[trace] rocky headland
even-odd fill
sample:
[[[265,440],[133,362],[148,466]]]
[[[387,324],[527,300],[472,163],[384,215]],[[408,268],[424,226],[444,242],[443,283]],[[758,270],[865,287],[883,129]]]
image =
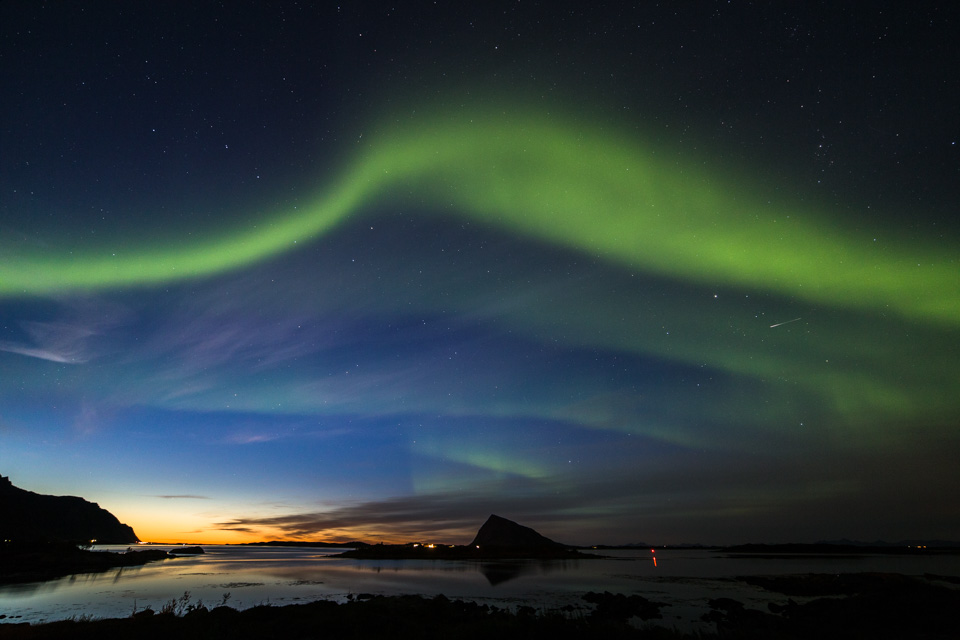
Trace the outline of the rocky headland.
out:
[[[0,584],[43,581],[74,574],[99,572],[118,567],[136,566],[170,557],[165,550],[129,550],[125,553],[87,550],[91,544],[133,544],[140,542],[133,529],[96,504],[75,496],[58,496],[39,494],[13,486],[8,477],[0,476]]]
[[[41,494],[15,487],[8,477],[0,476],[0,540],[8,540],[16,542],[66,542],[110,544],[133,544],[140,541],[131,527],[122,523],[112,514],[97,504],[75,496],[58,496]]]

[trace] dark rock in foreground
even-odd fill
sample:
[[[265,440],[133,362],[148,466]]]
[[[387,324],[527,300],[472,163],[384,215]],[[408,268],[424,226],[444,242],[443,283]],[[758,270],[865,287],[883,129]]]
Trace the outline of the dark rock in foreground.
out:
[[[649,622],[660,619],[661,604],[636,595],[587,593],[582,600],[595,605],[591,610],[568,606],[561,610],[537,610],[523,605],[512,611],[488,605],[439,597],[403,596],[371,596],[353,599],[343,604],[325,601],[279,607],[259,606],[241,611],[222,606],[211,609],[183,600],[158,612],[143,610],[128,618],[87,621],[70,620],[38,625],[0,623],[0,639],[23,640],[65,638],[189,640],[265,638],[415,639],[502,640],[565,640],[570,638],[707,640],[732,638],[794,640],[814,638],[821,640],[860,638],[874,640],[910,639],[951,640],[956,637],[955,611],[960,610],[960,591],[907,576],[889,576],[865,590],[840,598],[821,598],[808,603],[771,606],[769,612],[749,608],[730,597],[711,600],[712,612],[705,616],[718,629],[715,633],[701,631],[688,634]]]
[[[631,618],[636,617],[642,620],[661,619],[662,615],[660,611],[661,607],[668,606],[667,603],[651,601],[637,594],[628,595],[620,594],[589,592],[582,597],[587,602],[595,604],[596,608],[590,613],[590,619],[597,620],[613,620],[625,623]]]
[[[766,611],[748,608],[741,602],[728,598],[720,598],[709,601],[712,611],[702,617],[706,621],[715,622],[720,637],[753,638],[815,638],[822,640],[834,638],[893,639],[947,639],[956,637],[956,611],[960,610],[960,590],[945,585],[954,583],[955,578],[940,576],[911,576],[887,573],[859,573],[855,574],[817,574],[740,577],[739,580],[781,593],[810,596],[823,596],[805,603],[797,603],[791,599],[785,604],[768,603]]]
[[[41,625],[0,625],[0,636],[7,640],[50,638],[92,639],[185,640],[191,639],[306,638],[421,640],[481,640],[522,638],[526,640],[564,640],[570,638],[640,638],[639,632],[622,622],[607,620],[588,620],[556,612],[539,614],[530,607],[520,607],[516,613],[488,605],[449,599],[441,595],[430,599],[419,596],[375,596],[338,604],[328,601],[279,607],[261,606],[239,611],[223,606],[212,609],[187,605],[180,613],[143,611],[124,619],[55,622]]]
[[[131,527],[122,523],[112,514],[98,505],[78,497],[43,495],[15,487],[7,477],[0,476],[0,540],[11,540],[17,542],[57,541],[86,542],[95,541],[101,544],[130,544],[140,542]]]

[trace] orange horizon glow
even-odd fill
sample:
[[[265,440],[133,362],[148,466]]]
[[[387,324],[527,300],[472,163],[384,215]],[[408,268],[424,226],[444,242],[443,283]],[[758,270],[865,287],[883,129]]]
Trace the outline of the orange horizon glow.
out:
[[[191,504],[186,508],[183,502],[169,501],[147,507],[142,503],[133,502],[108,505],[108,510],[122,522],[129,525],[140,540],[145,543],[166,544],[238,544],[267,541],[320,541],[333,543],[355,541],[393,543],[404,536],[389,532],[375,532],[345,528],[322,530],[303,536],[296,536],[278,527],[260,526],[245,527],[241,530],[230,529],[230,525],[219,524],[232,521],[232,517],[223,514],[235,511],[235,507],[229,504],[206,501]]]
[[[259,525],[233,525],[234,517],[228,514],[245,511],[242,505],[209,501],[197,501],[186,504],[182,501],[168,501],[147,506],[142,502],[129,501],[110,504],[108,510],[122,522],[132,527],[139,540],[145,543],[164,544],[239,544],[259,542],[324,542],[337,544],[358,541],[370,544],[406,544],[412,542],[464,545],[469,544],[476,534],[476,528],[450,526],[433,529],[428,522],[375,525],[374,529],[370,524],[350,525],[313,531],[300,535],[277,526]],[[251,519],[272,517],[283,515],[275,512],[250,514]]]
[[[347,539],[332,539],[321,536],[299,537],[279,537],[272,535],[259,536],[255,534],[246,534],[231,536],[218,535],[216,531],[208,533],[190,533],[179,537],[163,536],[154,537],[138,534],[142,544],[167,545],[218,545],[245,544],[261,542],[320,542],[347,546],[351,542],[364,542],[371,544],[381,543],[386,544],[405,544],[409,541],[376,538],[374,542],[360,537]]]
[[[372,543],[403,544],[406,540],[401,541],[393,536],[361,534],[350,536],[341,530],[328,532],[321,531],[308,536],[291,536],[270,528],[262,528],[249,531],[235,531],[220,529],[200,529],[188,530],[176,526],[176,523],[151,523],[140,526],[131,525],[140,540],[145,543],[162,544],[239,544],[257,542],[318,542],[341,543],[360,541]]]
[[[407,537],[398,534],[382,533],[372,533],[367,530],[354,532],[342,529],[320,531],[304,536],[292,536],[276,528],[264,527],[243,531],[212,528],[209,522],[197,526],[197,522],[184,518],[177,521],[149,518],[130,524],[142,543],[171,545],[176,544],[239,544],[259,542],[323,542],[336,544],[360,541],[372,544],[402,544],[422,540],[429,540],[437,544],[466,544],[462,542],[450,542],[433,534]]]

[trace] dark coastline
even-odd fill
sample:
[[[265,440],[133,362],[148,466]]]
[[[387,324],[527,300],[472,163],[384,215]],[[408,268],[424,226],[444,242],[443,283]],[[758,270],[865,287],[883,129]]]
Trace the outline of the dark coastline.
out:
[[[372,546],[368,543],[358,541],[344,542],[310,541],[299,541],[272,540],[265,541],[242,543],[236,543],[236,546],[271,546],[282,547],[305,548],[352,548]]]
[[[211,610],[182,600],[157,613],[147,609],[122,619],[70,620],[35,625],[0,622],[0,637],[4,640],[70,638],[224,639],[261,638],[415,638],[425,640],[447,638],[487,640],[512,638],[561,640],[567,638],[646,638],[665,639],[776,638],[785,640],[846,638],[947,640],[956,634],[955,611],[960,610],[960,578],[874,573],[856,574],[813,574],[767,578],[759,575],[739,579],[772,591],[813,597],[809,602],[769,606],[765,612],[726,597],[710,601],[711,610],[703,619],[713,623],[717,631],[686,634],[671,628],[661,617],[662,604],[636,595],[588,593],[583,596],[584,607],[537,611],[524,605],[515,610],[437,597],[360,595],[342,604],[328,601],[282,606],[259,606],[239,611],[222,605]]]
[[[960,553],[960,547],[950,546],[929,547],[924,546],[888,545],[864,545],[829,543],[803,544],[799,543],[781,544],[764,544],[752,543],[717,548],[721,552],[733,554],[748,554],[763,557],[785,557],[799,554],[836,557],[841,556],[854,556],[874,554],[885,555],[925,556],[941,554],[955,554]]]
[[[5,543],[0,546],[0,584],[9,584],[44,581],[75,574],[104,572],[114,568],[140,566],[152,562],[171,558],[166,551],[153,549],[141,550],[132,550],[125,553],[86,550],[69,543],[25,544]]]
[[[541,549],[497,547],[479,548],[473,546],[455,545],[457,546],[441,545],[434,546],[405,544],[407,545],[370,545],[353,549],[338,555],[337,557],[360,559],[392,560],[407,559],[452,560],[538,560],[596,559],[604,556],[585,553],[572,549],[558,547]]]

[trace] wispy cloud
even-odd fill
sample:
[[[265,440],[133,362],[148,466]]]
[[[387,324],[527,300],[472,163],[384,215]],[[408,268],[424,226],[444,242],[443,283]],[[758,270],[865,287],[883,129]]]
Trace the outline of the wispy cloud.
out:
[[[224,442],[231,444],[252,444],[268,442],[280,439],[285,436],[281,434],[271,433],[238,433],[225,437]]]
[[[217,526],[216,529],[222,531],[231,531],[243,533],[257,533],[258,529],[252,527],[242,526]]]
[[[240,427],[235,431],[223,437],[222,442],[226,444],[244,445],[255,444],[294,439],[315,441],[346,436],[354,432],[351,428],[323,426],[318,427],[310,422],[301,422],[285,423],[281,426],[272,420],[273,424],[270,430],[262,430],[255,424],[249,427]],[[252,418],[249,422],[255,422]]]
[[[77,324],[62,322],[23,322],[22,327],[32,339],[33,345],[4,341],[0,342],[0,350],[26,356],[54,362],[69,364],[80,364],[88,361],[91,357],[86,344],[87,339],[95,333],[92,329]]]
[[[207,500],[212,499],[208,496],[201,495],[183,494],[174,494],[170,495],[155,495],[151,497],[163,499],[196,499]]]
[[[326,327],[313,316],[287,309],[281,314],[250,314],[242,301],[223,296],[219,290],[203,290],[184,302],[184,308],[176,312],[160,325],[142,349],[145,355],[163,360],[171,357],[180,365],[176,372],[178,377],[241,366],[253,370],[268,369],[294,361],[335,344],[334,335],[340,326]],[[237,279],[232,286],[246,288],[253,285]]]
[[[88,362],[98,356],[97,348],[92,344],[95,338],[124,323],[130,316],[129,310],[117,303],[106,303],[96,300],[72,300],[64,304],[67,310],[62,319],[47,321],[25,321],[21,323],[22,330],[30,337],[30,342],[0,341],[0,351],[8,352],[58,363],[71,364],[80,364]]]
[[[521,519],[527,524],[546,525],[549,536],[549,523],[554,519],[556,512],[570,506],[567,498],[526,497],[523,493],[505,494],[489,493],[468,495],[459,492],[393,498],[337,507],[328,511],[299,513],[261,518],[239,518],[213,525],[221,530],[259,532],[276,529],[281,535],[292,538],[325,538],[335,540],[365,539],[403,541],[427,538],[440,540],[468,542],[491,513]]]

